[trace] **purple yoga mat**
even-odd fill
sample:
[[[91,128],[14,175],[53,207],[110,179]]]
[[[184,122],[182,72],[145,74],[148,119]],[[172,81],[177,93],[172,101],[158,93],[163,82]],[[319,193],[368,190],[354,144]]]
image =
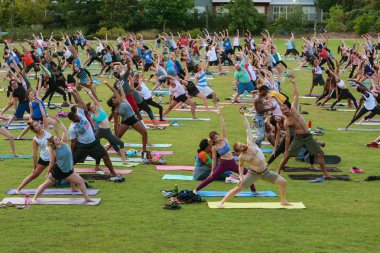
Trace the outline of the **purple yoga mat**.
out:
[[[76,192],[71,191],[71,189],[47,189],[41,194],[44,195],[82,195],[82,193],[80,191]],[[23,189],[20,194],[23,194],[21,195],[27,194],[34,195],[37,189]],[[89,195],[95,195],[100,191],[97,189],[87,189],[88,196]],[[6,192],[6,194],[11,195],[16,195],[16,189],[8,189]]]
[[[77,173],[96,173],[95,169],[93,168],[74,168],[74,171]],[[116,173],[121,174],[129,174],[133,172],[133,170],[115,170]],[[103,169],[104,172],[108,174],[110,173],[108,169]]]
[[[173,166],[161,165],[157,165],[156,168],[156,170],[163,171],[175,171],[179,170],[188,171],[192,171],[194,170],[194,166]]]
[[[173,155],[173,151],[151,151],[151,154],[154,155]],[[117,154],[117,152],[113,150],[108,150],[108,153],[111,154]]]
[[[322,95],[320,94],[306,94],[303,96],[308,97],[319,97]]]

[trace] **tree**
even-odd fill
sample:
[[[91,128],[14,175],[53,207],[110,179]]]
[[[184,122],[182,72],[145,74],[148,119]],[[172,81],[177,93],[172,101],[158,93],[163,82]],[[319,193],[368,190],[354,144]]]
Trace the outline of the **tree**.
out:
[[[328,12],[332,6],[333,7],[336,3],[338,1],[334,0],[315,0],[314,3],[315,1],[315,6],[317,6],[325,12]]]
[[[28,26],[32,25],[41,24],[47,23],[50,19],[48,11],[48,8],[50,1],[48,0],[30,1],[20,0],[15,0],[14,2],[15,6],[16,22],[19,25],[24,25]]]
[[[332,7],[331,7],[329,11],[329,17],[326,21],[327,23],[326,27],[328,31],[338,32],[344,30],[344,24],[343,19],[344,21],[344,12],[341,6],[340,5],[336,5]]]
[[[104,0],[102,5],[98,13],[100,18],[100,26],[109,29],[116,27],[126,29],[126,30],[134,26],[137,22],[138,17],[139,13],[139,4],[137,0]]]
[[[236,0],[230,3],[227,8],[229,12],[227,15],[229,16],[229,23],[228,28],[234,31],[237,29],[243,29],[243,31],[248,30],[255,33],[259,33],[265,28],[266,22],[266,18],[263,14],[259,14],[257,10],[254,6],[252,0]]]
[[[365,14],[358,17],[355,21],[354,29],[356,33],[360,34],[364,34],[368,32],[372,31],[376,28],[372,26],[375,24],[376,24],[378,15],[375,15],[375,13],[367,13],[369,14]]]
[[[185,27],[191,12],[194,8],[194,0],[143,0],[142,4],[144,11],[143,15],[150,25],[156,27],[154,28],[162,27],[164,32],[167,27],[179,29]]]

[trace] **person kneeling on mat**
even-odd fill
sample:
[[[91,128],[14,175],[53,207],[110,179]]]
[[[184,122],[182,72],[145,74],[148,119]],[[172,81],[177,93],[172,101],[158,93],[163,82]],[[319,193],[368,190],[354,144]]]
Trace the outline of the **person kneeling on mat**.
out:
[[[281,176],[269,170],[268,170],[264,155],[260,148],[255,143],[251,132],[250,125],[246,117],[244,117],[244,111],[240,111],[244,119],[244,125],[246,130],[247,140],[247,144],[245,144],[238,142],[234,144],[234,149],[236,153],[239,153],[239,169],[240,179],[236,187],[229,191],[225,197],[218,203],[218,208],[223,208],[226,201],[233,197],[245,188],[249,187],[253,183],[257,181],[258,179],[262,179],[268,182],[278,184],[280,189],[281,205],[286,206],[291,205],[286,199],[286,187],[287,183],[285,179]],[[243,172],[243,166],[245,161],[250,162],[250,167],[247,174],[244,177]]]

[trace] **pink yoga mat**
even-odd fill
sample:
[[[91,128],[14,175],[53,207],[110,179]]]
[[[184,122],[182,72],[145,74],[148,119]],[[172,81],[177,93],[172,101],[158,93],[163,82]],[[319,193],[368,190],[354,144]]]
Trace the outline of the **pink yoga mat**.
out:
[[[96,172],[95,169],[91,168],[76,168],[74,169],[76,173],[94,173]],[[133,172],[133,170],[115,170],[116,173],[121,174],[129,174]],[[106,173],[110,173],[108,169],[104,169],[102,170]]]
[[[173,155],[173,151],[151,151],[151,154],[154,155],[161,155],[159,156],[168,155]],[[113,150],[108,150],[108,152],[107,150],[108,154],[117,154],[117,152]]]
[[[171,166],[161,165],[157,165],[156,168],[156,170],[163,171],[174,171],[181,170],[188,171],[192,171],[194,170],[194,166]]]
[[[167,124],[170,122],[168,120],[158,121],[160,120],[155,120],[155,122],[161,125],[163,124]],[[153,121],[151,120],[144,120],[144,123],[151,124],[153,124]]]
[[[169,127],[170,125],[166,123],[165,124],[161,124],[155,125],[151,123],[145,123],[146,126],[151,127]]]
[[[196,112],[213,112],[217,113],[219,111],[216,109],[208,109],[210,110],[202,109],[197,109],[196,107]],[[177,108],[179,109],[174,109],[174,111],[179,111],[190,112],[191,110],[192,109],[187,109]]]

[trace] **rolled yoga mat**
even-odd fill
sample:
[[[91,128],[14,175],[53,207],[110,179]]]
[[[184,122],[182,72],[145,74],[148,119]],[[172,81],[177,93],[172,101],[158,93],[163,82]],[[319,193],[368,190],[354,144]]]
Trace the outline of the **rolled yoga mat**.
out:
[[[242,209],[246,208],[269,209],[302,209],[306,208],[304,204],[301,202],[293,202],[289,204],[293,204],[290,206],[282,206],[280,202],[266,202],[246,203],[238,203],[228,202],[226,203],[225,203],[223,208],[219,208],[221,209],[239,208]],[[211,208],[218,208],[218,202],[208,202],[208,207]]]
[[[249,191],[243,191],[234,196],[237,197],[277,197],[278,195],[272,191],[260,191],[256,194],[253,193]],[[227,191],[198,191],[198,195],[202,197],[223,197],[229,192]]]
[[[79,191],[75,192],[70,189],[47,189],[41,194],[44,195],[81,195],[83,194]],[[37,189],[25,189],[21,190],[20,194],[26,194],[35,195]],[[89,195],[95,195],[100,191],[97,189],[87,189],[88,196]],[[6,194],[11,195],[16,195],[16,189],[8,189],[6,192]]]
[[[101,202],[101,198],[90,198],[94,201],[92,202],[85,202],[83,198],[38,198],[36,203],[30,203],[33,205],[97,205]],[[9,202],[13,204],[20,205],[24,205],[25,201],[24,197],[8,197],[10,198],[5,198],[0,202],[3,203],[7,203]]]

